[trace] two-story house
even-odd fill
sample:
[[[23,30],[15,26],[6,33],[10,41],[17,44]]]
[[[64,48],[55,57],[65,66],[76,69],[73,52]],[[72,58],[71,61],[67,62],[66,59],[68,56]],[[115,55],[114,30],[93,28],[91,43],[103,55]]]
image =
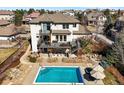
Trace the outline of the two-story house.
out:
[[[71,16],[65,15],[61,13],[56,13],[54,14],[44,14],[35,19],[34,19],[31,21],[30,22],[31,37],[32,49],[33,52],[38,52],[38,49],[46,48],[50,47],[49,48],[57,47],[55,48],[60,48],[58,44],[58,46],[54,44],[56,41],[56,44],[62,43],[66,43],[71,42],[76,39],[83,36],[84,35],[88,34],[84,27],[82,26],[78,20]],[[45,45],[42,44],[45,43]]]
[[[100,25],[102,25],[100,26],[104,25],[105,21],[107,20],[106,16],[102,13],[98,12],[92,12],[87,14],[88,21],[88,25],[94,25],[92,26]]]

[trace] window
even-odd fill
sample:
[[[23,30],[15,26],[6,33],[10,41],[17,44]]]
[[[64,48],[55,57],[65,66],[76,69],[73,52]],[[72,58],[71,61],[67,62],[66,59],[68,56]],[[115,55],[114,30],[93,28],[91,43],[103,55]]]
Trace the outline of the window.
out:
[[[39,36],[35,36],[38,38],[39,38]]]
[[[47,23],[47,30],[50,30],[50,23]]]
[[[64,41],[68,40],[67,39],[67,36],[65,34],[64,36]]]
[[[56,35],[56,39],[58,42],[58,35]]]
[[[76,24],[73,24],[73,27],[76,27]]]
[[[60,35],[60,41],[62,41],[62,35]]]
[[[69,24],[63,24],[63,29],[68,29],[69,28]]]

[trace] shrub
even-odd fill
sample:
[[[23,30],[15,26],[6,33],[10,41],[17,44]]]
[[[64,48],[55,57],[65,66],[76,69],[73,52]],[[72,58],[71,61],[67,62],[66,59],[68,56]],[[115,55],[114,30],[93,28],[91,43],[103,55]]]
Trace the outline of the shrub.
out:
[[[35,63],[37,59],[36,57],[29,56],[29,60],[30,62]]]
[[[48,58],[48,62],[57,62],[58,60],[58,58]]]

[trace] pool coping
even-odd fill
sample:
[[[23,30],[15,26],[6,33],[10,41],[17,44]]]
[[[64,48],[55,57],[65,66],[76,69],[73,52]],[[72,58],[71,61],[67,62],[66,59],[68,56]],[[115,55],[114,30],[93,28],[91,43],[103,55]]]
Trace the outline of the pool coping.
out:
[[[84,81],[83,74],[81,70],[84,69],[82,67],[78,66],[45,66],[41,67],[41,65],[38,70],[34,80],[33,79],[33,84],[36,85],[84,85],[85,84]],[[57,83],[53,82],[47,83],[37,83],[35,82],[39,73],[41,69],[45,68],[46,67],[73,67],[71,68],[75,67],[79,68],[82,80],[83,80],[83,83]]]

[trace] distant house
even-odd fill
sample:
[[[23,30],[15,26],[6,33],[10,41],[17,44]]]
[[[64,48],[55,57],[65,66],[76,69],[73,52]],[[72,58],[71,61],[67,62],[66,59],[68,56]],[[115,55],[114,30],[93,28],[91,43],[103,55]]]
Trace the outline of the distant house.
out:
[[[75,14],[74,10],[65,10],[61,12],[64,14],[70,16],[75,16]]]
[[[65,46],[59,46],[63,43],[66,43],[74,41],[79,38],[85,35],[89,34],[85,29],[85,27],[81,25],[80,24],[79,20],[76,19],[72,16],[65,15],[61,13],[55,13],[53,14],[44,14],[35,19],[34,19],[31,21],[30,22],[31,37],[32,49],[33,52],[38,52],[38,50],[42,50],[42,49],[44,50],[50,48],[65,48]]]
[[[91,12],[87,14],[88,21],[88,25],[94,25],[92,26],[100,25],[104,25],[105,21],[107,20],[106,16],[102,13],[98,12]]]
[[[117,10],[113,9],[111,11],[110,9],[110,14],[116,14],[117,12]]]
[[[116,31],[121,31],[124,27],[124,16],[120,16],[116,21],[115,24],[115,28],[118,30]]]
[[[24,24],[25,24],[32,20],[33,19],[37,18],[40,14],[39,12],[32,12],[32,13],[28,15],[26,13],[23,17],[23,20],[22,20]]]
[[[0,20],[5,20],[12,21],[13,20],[15,15],[14,12],[5,10],[0,10]]]
[[[12,40],[16,38],[14,37],[18,34],[17,33],[15,30],[15,26],[12,24],[10,25],[8,25],[8,26],[4,28],[0,28],[0,40],[4,41],[8,40]]]

